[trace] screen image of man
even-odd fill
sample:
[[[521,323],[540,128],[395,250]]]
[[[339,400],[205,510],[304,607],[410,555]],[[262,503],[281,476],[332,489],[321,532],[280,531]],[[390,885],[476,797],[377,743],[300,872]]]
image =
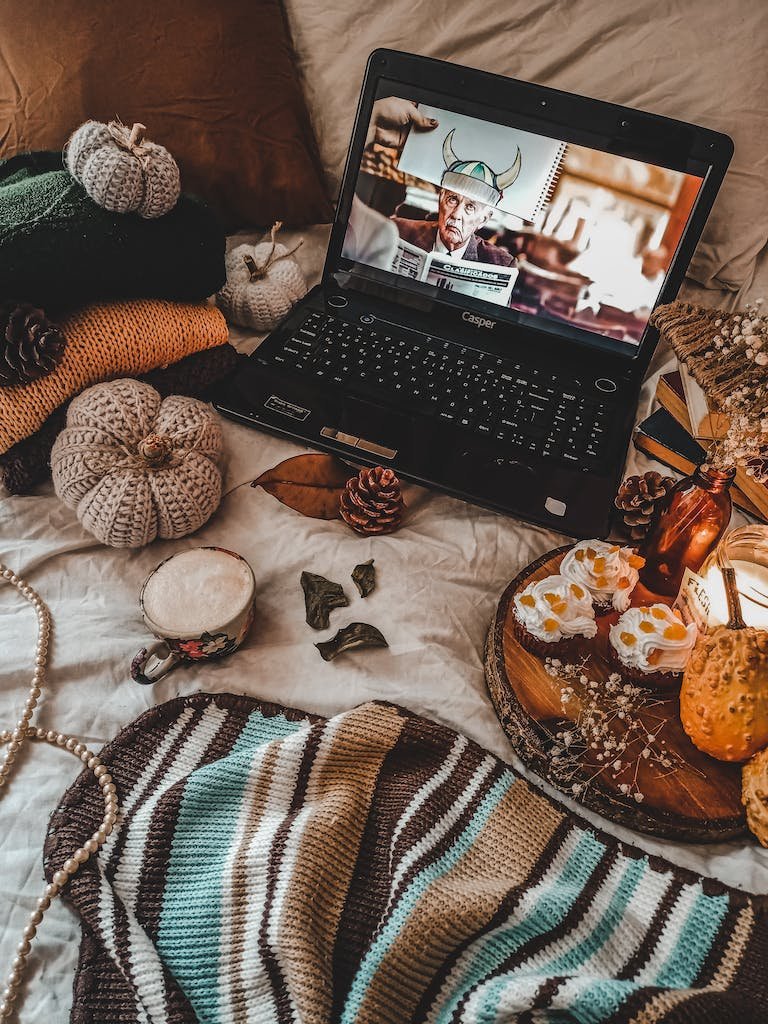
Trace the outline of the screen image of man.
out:
[[[513,256],[505,249],[483,240],[476,233],[488,220],[503,194],[503,190],[514,182],[520,172],[521,158],[519,149],[511,166],[497,175],[484,161],[465,161],[458,159],[453,150],[453,129],[446,137],[443,144],[443,159],[446,167],[440,182],[437,220],[412,220],[396,217],[392,218],[402,238],[426,251],[434,251],[453,258],[505,266],[513,264]]]

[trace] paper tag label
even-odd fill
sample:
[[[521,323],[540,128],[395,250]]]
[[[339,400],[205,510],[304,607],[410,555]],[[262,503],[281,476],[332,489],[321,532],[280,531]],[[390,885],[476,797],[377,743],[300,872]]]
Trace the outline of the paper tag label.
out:
[[[673,606],[679,609],[686,623],[694,622],[700,633],[705,633],[708,627],[710,608],[710,600],[703,577],[686,567],[678,594]]]

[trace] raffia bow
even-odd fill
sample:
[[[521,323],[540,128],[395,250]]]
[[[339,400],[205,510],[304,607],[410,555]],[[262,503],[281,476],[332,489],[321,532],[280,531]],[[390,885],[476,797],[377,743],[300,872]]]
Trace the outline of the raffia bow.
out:
[[[251,254],[244,254],[242,258],[250,276],[251,281],[263,279],[273,264],[294,254],[301,246],[304,240],[300,239],[292,249],[282,254],[276,255],[276,235],[282,227],[282,222],[278,221],[273,224],[269,233],[271,248],[265,259],[259,265]],[[261,241],[267,239],[265,234]]]
[[[146,126],[138,122],[134,123],[130,129],[117,118],[108,123],[107,128],[112,138],[119,146],[140,159],[147,158],[150,149],[144,143],[144,134],[146,130]]]

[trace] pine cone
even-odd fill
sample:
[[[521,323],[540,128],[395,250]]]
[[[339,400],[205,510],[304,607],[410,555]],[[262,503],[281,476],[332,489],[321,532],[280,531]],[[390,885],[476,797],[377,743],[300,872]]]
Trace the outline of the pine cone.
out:
[[[402,497],[400,481],[393,471],[379,466],[372,469],[364,468],[360,470],[359,475],[348,480],[340,500],[340,513],[345,522],[358,533],[364,535],[383,534],[393,532],[400,525],[405,505]]]
[[[675,479],[650,470],[642,476],[633,475],[626,478],[620,486],[614,504],[621,513],[623,522],[633,540],[640,540],[645,536],[656,505],[665,496],[675,483]]]
[[[48,321],[43,311],[29,304],[10,301],[0,304],[0,387],[26,384],[51,372],[60,360],[67,341],[58,327]]]

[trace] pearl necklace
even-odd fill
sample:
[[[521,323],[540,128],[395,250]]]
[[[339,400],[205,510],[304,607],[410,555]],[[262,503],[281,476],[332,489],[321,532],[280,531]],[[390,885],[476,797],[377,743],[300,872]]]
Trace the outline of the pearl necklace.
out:
[[[117,792],[108,769],[95,754],[76,738],[56,731],[32,727],[30,722],[43,685],[52,622],[49,610],[39,596],[25,581],[0,562],[0,578],[8,581],[35,609],[38,621],[38,638],[33,677],[22,715],[13,731],[0,730],[0,744],[8,744],[4,759],[0,764],[0,793],[8,779],[15,759],[26,740],[44,741],[67,750],[77,757],[92,771],[100,786],[105,805],[102,823],[89,839],[67,859],[46,887],[22,934],[5,988],[0,994],[0,1023],[10,1020],[32,942],[46,910],[76,872],[106,841],[113,828],[118,812]]]

